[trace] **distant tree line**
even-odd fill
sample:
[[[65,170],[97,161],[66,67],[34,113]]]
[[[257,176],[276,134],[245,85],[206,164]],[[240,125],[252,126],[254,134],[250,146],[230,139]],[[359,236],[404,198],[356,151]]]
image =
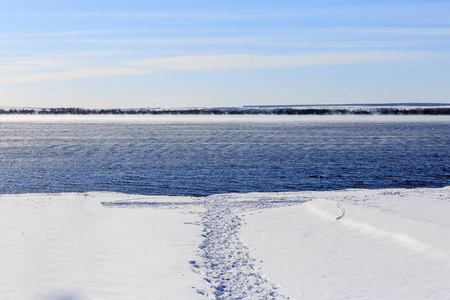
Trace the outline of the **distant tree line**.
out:
[[[95,109],[73,108],[59,108],[37,109],[0,109],[0,115],[450,115],[450,108],[444,107],[436,108],[365,108],[354,109],[346,108],[275,108],[271,109],[239,108],[235,108],[217,109],[213,108],[195,109]]]

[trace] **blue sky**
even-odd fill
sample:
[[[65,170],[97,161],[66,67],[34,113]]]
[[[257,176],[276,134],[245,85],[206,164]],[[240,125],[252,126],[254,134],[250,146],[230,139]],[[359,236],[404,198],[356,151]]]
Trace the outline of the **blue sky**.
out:
[[[347,1],[343,0],[291,1],[175,1],[113,1],[62,1],[10,1],[0,0],[0,106],[109,108],[116,107],[194,107],[237,106],[263,104],[322,104],[347,103],[424,102],[450,103],[450,1]]]

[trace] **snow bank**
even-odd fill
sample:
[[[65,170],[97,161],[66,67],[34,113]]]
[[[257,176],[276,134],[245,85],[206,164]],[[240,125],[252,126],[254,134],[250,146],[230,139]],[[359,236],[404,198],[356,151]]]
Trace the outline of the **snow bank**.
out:
[[[354,298],[377,299],[444,299],[450,294],[450,191],[448,187],[437,189],[351,190],[328,192],[264,193],[214,195],[203,198],[179,197],[156,197],[110,193],[17,195],[0,195],[0,295],[7,299],[290,299],[335,299]]]

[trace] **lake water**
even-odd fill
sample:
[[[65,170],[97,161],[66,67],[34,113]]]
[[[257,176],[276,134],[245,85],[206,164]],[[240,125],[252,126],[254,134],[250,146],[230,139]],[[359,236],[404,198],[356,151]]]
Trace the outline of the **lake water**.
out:
[[[259,192],[345,189],[349,188],[438,187],[450,185],[450,119],[414,121],[414,117],[404,118],[394,116],[387,120],[370,117],[353,119],[320,117],[310,118],[293,116],[185,117],[143,116],[135,118],[125,117],[54,117],[0,118],[0,193],[26,193],[92,191],[109,191],[153,195],[205,195],[230,192]]]

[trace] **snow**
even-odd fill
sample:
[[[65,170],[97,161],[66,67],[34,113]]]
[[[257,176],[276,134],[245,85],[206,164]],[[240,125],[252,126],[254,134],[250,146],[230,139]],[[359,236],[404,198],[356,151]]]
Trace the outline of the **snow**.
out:
[[[252,251],[266,277],[282,286],[282,292],[294,299],[344,299],[348,298],[389,299],[444,299],[450,295],[450,287],[448,283],[450,276],[450,223],[448,216],[450,209],[450,188],[440,189],[395,190],[352,190],[336,192],[318,192],[302,193],[311,200],[302,205],[267,210],[246,217],[248,224],[242,228],[241,234],[246,243],[253,246]]]
[[[85,193],[0,195],[0,295],[6,299],[344,299],[352,298],[379,299],[445,299],[450,293],[450,192],[450,187],[442,188],[358,190],[311,192],[229,194],[195,197],[146,196],[99,192]]]
[[[118,201],[132,198],[132,196],[107,193],[89,193],[85,196],[80,194],[46,195],[3,195],[0,199],[0,221],[2,235],[0,241],[0,295],[5,299],[201,299],[202,297],[194,292],[192,286],[199,286],[197,275],[191,271],[189,261],[195,259],[197,248],[201,241],[199,227],[193,225],[195,215],[188,213],[196,208],[184,208],[167,210],[148,207],[132,208],[111,208],[100,205],[102,201]],[[161,199],[169,202],[181,200],[172,197]],[[148,198],[140,196],[144,200]]]

